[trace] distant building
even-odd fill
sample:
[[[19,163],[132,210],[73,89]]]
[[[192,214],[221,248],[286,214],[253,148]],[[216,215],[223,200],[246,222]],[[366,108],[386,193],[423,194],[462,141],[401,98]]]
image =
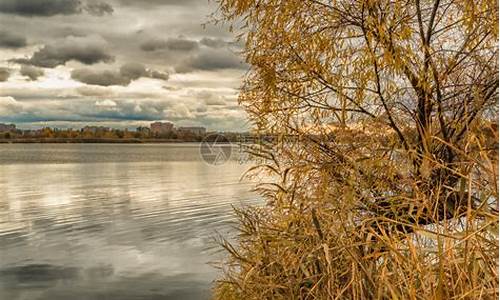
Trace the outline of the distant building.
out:
[[[173,132],[174,126],[172,123],[168,122],[155,122],[150,125],[150,130],[152,134],[167,134]]]
[[[178,130],[179,133],[184,134],[190,134],[200,136],[202,136],[206,134],[206,128],[202,127],[179,127]]]
[[[12,124],[6,124],[0,123],[0,132],[8,132],[15,131],[16,129],[16,125]]]

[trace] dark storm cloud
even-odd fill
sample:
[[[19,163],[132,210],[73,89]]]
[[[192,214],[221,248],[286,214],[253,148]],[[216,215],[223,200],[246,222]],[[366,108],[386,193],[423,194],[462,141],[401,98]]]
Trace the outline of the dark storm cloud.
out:
[[[97,2],[93,1],[88,3],[87,4],[84,9],[90,14],[94,16],[98,16],[111,15],[114,11],[113,7],[110,4],[102,2]]]
[[[120,3],[124,5],[134,6],[141,7],[148,7],[161,6],[176,5],[174,6],[182,5],[184,6],[190,4],[200,4],[200,2],[204,2],[207,3],[207,1],[205,0],[202,1],[198,0],[149,0],[145,1],[131,0],[119,0]]]
[[[123,76],[132,80],[136,80],[142,77],[147,78],[159,79],[164,80],[168,80],[169,76],[168,73],[163,72],[159,71],[146,69],[144,65],[137,63],[127,63],[120,68],[120,74]]]
[[[198,70],[207,71],[212,71],[226,69],[244,69],[248,67],[241,62],[240,58],[230,51],[221,49],[217,50],[212,49],[208,49],[199,53],[195,56],[185,60],[180,64],[176,66],[175,70],[179,73],[186,73]]]
[[[215,38],[217,39],[209,38],[202,38],[204,39],[200,40],[200,44],[204,45],[211,48],[222,48],[227,46],[228,44],[229,43],[221,39]]]
[[[198,49],[198,42],[196,41],[186,39],[182,38],[173,38],[166,40],[151,40],[147,41],[141,45],[141,49],[145,51],[153,51],[162,49],[166,49],[176,51],[190,51]]]
[[[7,68],[0,68],[0,82],[4,82],[8,80],[10,76],[10,70]]]
[[[166,41],[166,45],[169,50],[184,51],[189,51],[194,50],[198,48],[198,43],[195,41],[189,40],[182,38],[171,38],[173,39],[169,39]]]
[[[31,17],[39,16],[48,17],[58,15],[68,15],[79,14],[85,11],[94,16],[102,16],[112,14],[114,10],[113,10],[112,6],[107,3],[94,0],[90,0],[87,4],[79,0],[0,0],[0,13],[10,14]]]
[[[169,79],[169,74],[165,72],[157,71],[152,71],[150,76],[152,77],[150,78],[163,80],[165,81]]]
[[[166,41],[162,40],[150,40],[145,42],[139,47],[144,51],[153,51],[166,48]]]
[[[0,12],[10,14],[33,17],[34,16],[52,16],[60,14],[65,15],[76,14],[81,12],[81,2],[78,0],[0,0]]]
[[[199,49],[200,45],[216,49],[227,47],[232,44],[221,39],[217,38],[204,38],[199,41],[191,40],[183,38],[171,38],[166,40],[156,39],[152,39],[145,42],[139,47],[144,51],[154,51],[158,50],[165,49],[176,51],[191,51]]]
[[[60,65],[64,65],[66,62],[74,60],[84,64],[89,65],[101,62],[109,63],[114,61],[114,57],[109,54],[105,42],[95,38],[90,38],[74,37],[72,36],[67,38],[62,42],[51,45],[46,45],[34,53],[32,57],[28,59],[19,59],[13,60],[14,62],[48,68],[54,68]]]
[[[84,28],[77,28],[67,25],[69,26],[60,27],[60,26],[53,28],[51,33],[57,38],[62,38],[60,37],[66,38],[71,36],[76,37],[84,38],[87,34]]]
[[[27,65],[23,65],[20,70],[20,74],[29,78],[30,80],[35,81],[40,77],[44,75],[44,71],[42,69]]]
[[[139,78],[148,76],[148,71],[144,65],[137,63],[130,63],[123,65],[120,69],[120,74],[125,77],[130,79],[133,80],[139,79]]]
[[[124,76],[118,72],[108,70],[100,71],[96,71],[88,69],[77,69],[72,71],[71,76],[72,79],[88,84],[93,85],[108,86],[117,85],[126,86],[130,84],[132,80]]]
[[[98,71],[87,69],[77,69],[72,71],[71,75],[72,79],[91,85],[106,86],[118,85],[125,86],[129,85],[131,82],[140,78],[151,78],[155,79],[168,80],[168,74],[161,72],[147,69],[144,65],[137,63],[129,63],[122,66],[119,71],[103,70],[105,71]]]
[[[0,30],[0,47],[9,48],[15,48],[13,49],[25,47],[27,45],[27,41],[26,38],[18,34],[6,31]]]

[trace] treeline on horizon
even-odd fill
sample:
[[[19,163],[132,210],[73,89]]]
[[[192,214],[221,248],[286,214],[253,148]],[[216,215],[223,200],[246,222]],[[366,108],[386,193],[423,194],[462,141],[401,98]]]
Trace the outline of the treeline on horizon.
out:
[[[173,131],[161,134],[148,132],[134,131],[110,128],[105,130],[101,129],[89,130],[83,129],[60,129],[47,127],[39,130],[20,130],[18,129],[5,132],[0,132],[0,143],[55,143],[59,142],[76,143],[98,143],[102,142],[111,143],[126,143],[159,142],[200,142],[206,139],[211,140],[210,136],[216,134],[223,134],[226,139],[230,142],[236,142],[240,140],[240,136],[247,133],[226,132],[222,133],[208,132],[204,135],[196,134],[192,132],[183,132]]]

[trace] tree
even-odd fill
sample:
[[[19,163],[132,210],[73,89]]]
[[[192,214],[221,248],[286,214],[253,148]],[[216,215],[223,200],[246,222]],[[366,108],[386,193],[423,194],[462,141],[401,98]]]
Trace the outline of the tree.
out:
[[[239,251],[227,244],[237,268],[230,270],[218,290],[219,298],[336,298],[407,298],[498,297],[498,191],[497,187],[498,123],[498,2],[493,0],[403,1],[359,0],[219,0],[221,20],[241,24],[241,37],[245,42],[244,54],[251,69],[243,85],[240,100],[258,131],[281,136],[277,143],[251,150],[254,155],[266,158],[268,163],[252,169],[250,174],[264,171],[278,179],[257,188],[271,203],[267,208],[239,211],[243,234]],[[475,273],[464,277],[473,268]],[[295,140],[282,138],[291,135]]]
[[[54,136],[54,130],[50,129],[52,128],[46,127],[42,129],[41,136],[43,138],[53,138]]]

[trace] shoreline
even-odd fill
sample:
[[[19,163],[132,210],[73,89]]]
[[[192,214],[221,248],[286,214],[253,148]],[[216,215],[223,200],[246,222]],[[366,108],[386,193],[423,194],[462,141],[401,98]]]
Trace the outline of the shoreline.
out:
[[[200,143],[200,141],[188,140],[157,139],[106,139],[96,138],[82,139],[48,138],[31,138],[27,139],[0,139],[0,144],[97,144],[101,143],[106,144],[148,144],[171,143],[175,144],[178,143]]]

